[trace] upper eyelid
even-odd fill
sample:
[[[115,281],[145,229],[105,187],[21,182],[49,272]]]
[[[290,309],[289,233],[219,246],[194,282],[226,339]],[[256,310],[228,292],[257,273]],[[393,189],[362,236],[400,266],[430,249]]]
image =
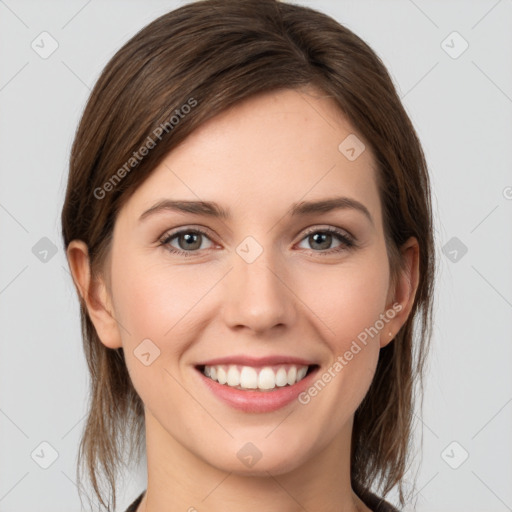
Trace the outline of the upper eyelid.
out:
[[[203,232],[207,234],[212,233],[212,230],[204,226],[194,225],[188,225],[179,227],[166,230],[160,237],[159,235],[159,240],[165,239],[171,236],[174,236],[184,232],[189,232],[196,231]]]
[[[334,232],[340,234],[345,234],[351,239],[355,240],[355,236],[351,232],[346,229],[333,226],[328,226],[320,227],[316,226],[312,226],[300,231],[299,233],[304,233],[304,237],[311,233],[325,231],[330,232]]]

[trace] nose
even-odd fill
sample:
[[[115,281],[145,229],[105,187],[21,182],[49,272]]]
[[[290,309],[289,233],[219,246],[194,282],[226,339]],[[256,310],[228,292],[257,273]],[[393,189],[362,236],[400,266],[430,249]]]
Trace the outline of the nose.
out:
[[[261,334],[276,330],[281,330],[292,325],[296,317],[296,302],[293,294],[289,276],[275,261],[271,256],[270,251],[265,251],[252,263],[247,262],[236,254],[234,256],[233,270],[228,274],[225,284],[224,304],[222,310],[225,323],[232,329],[251,331],[256,334]]]

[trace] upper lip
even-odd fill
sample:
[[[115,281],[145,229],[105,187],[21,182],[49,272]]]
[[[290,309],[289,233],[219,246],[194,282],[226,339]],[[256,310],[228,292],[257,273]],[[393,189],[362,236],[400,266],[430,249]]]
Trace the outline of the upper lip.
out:
[[[227,365],[231,364],[236,365],[260,367],[261,366],[270,366],[282,364],[286,364],[306,366],[317,364],[312,361],[300,358],[284,355],[277,355],[262,357],[253,357],[245,355],[232,355],[227,357],[221,357],[208,360],[197,364],[196,366],[204,366]]]

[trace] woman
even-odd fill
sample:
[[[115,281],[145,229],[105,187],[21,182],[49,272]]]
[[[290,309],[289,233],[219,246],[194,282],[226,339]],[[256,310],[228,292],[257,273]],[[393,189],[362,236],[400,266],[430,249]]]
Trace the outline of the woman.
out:
[[[84,463],[101,505],[116,508],[115,481],[127,448],[129,460],[147,450],[148,487],[127,510],[151,512],[164,510],[379,511],[397,510],[373,492],[386,494],[396,485],[401,506],[407,501],[401,484],[409,461],[414,386],[421,378],[430,334],[434,262],[429,177],[420,143],[382,62],[360,38],[327,16],[310,9],[271,0],[206,0],[188,4],[155,20],[132,38],[109,62],[91,94],[73,143],[67,192],[62,214],[63,236],[70,268],[80,299],[85,352],[91,374],[91,403],[81,444],[78,472]],[[108,482],[108,499],[101,480]]]

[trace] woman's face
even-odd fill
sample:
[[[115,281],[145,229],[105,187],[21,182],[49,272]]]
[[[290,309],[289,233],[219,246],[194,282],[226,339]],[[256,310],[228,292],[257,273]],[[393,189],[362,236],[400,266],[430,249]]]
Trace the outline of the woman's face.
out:
[[[100,336],[109,347],[122,346],[133,383],[145,405],[147,428],[158,429],[170,444],[221,470],[250,474],[281,473],[295,469],[328,448],[349,444],[353,415],[370,386],[381,348],[400,327],[390,277],[373,154],[329,99],[289,90],[255,96],[205,123],[166,157],[123,207],[116,220],[108,267],[112,312],[118,324],[115,336]]]

